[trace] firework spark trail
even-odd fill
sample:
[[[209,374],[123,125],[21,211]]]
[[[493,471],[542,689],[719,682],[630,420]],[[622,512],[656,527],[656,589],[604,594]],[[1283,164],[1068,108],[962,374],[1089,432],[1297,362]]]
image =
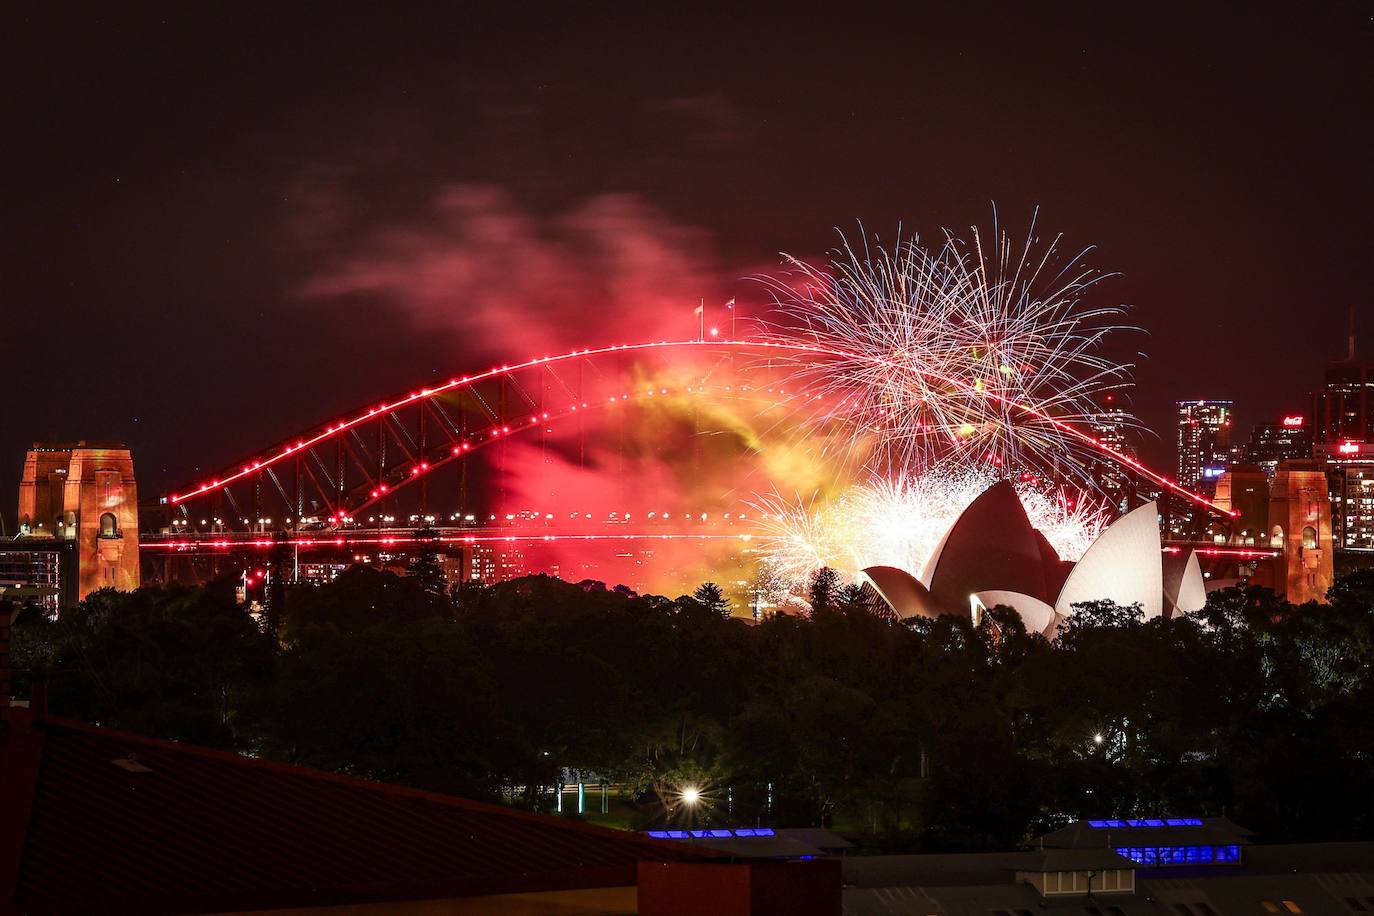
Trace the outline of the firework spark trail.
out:
[[[1094,491],[1092,466],[1101,459],[1100,443],[1081,431],[1101,414],[1100,399],[1131,384],[1130,369],[1100,354],[1105,341],[1126,327],[1117,322],[1123,309],[1087,307],[1086,294],[1104,276],[1081,265],[1083,254],[1060,260],[1056,239],[1039,248],[1031,232],[1020,247],[994,226],[991,246],[975,227],[967,245],[948,232],[934,251],[912,237],[887,250],[866,242],[858,250],[845,239],[824,269],[790,257],[791,277],[769,282],[777,312],[762,330],[766,341],[803,343],[828,357],[793,361],[789,385],[821,394],[805,421],[841,445],[826,456],[862,481],[827,500],[789,501],[776,495],[755,505],[773,539],[769,558],[779,573],[797,582],[825,564],[850,577],[868,565],[890,565],[919,573],[946,529],[976,496],[999,479],[1011,478],[1031,520],[1065,559],[1077,560],[1106,525],[1105,504],[1067,488],[1047,493],[1039,480],[1072,481],[1074,489]],[[1116,419],[1138,427],[1133,417]]]
[[[1038,252],[1030,239],[1018,250],[1006,235],[995,230],[996,244],[989,250],[976,228],[968,245],[949,234],[935,252],[911,238],[889,250],[868,246],[856,251],[846,239],[825,269],[791,258],[791,281],[765,280],[773,294],[777,314],[763,327],[764,340],[807,344],[834,356],[824,361],[798,360],[792,365],[795,388],[824,392],[827,408],[809,415],[811,425],[841,425],[848,431],[843,462],[859,461],[875,474],[910,473],[935,464],[992,465],[1072,478],[1089,487],[1094,448],[1081,438],[1066,434],[1066,426],[1088,424],[1100,410],[1098,398],[1130,385],[1130,366],[1114,363],[1097,352],[1111,335],[1128,328],[1114,322],[1123,309],[1085,307],[1085,294],[1103,276],[1080,265],[1082,253],[1053,272],[1057,239]]]
[[[774,572],[795,584],[804,583],[813,571],[827,565],[849,580],[865,567],[881,564],[920,573],[940,539],[959,515],[981,492],[998,480],[995,468],[946,466],[914,476],[875,480],[847,488],[829,501],[789,499],[777,494],[756,500],[751,506],[769,546],[768,559]],[[1062,559],[1077,561],[1106,526],[1108,515],[1106,506],[1080,494],[1045,490],[1039,482],[1026,480],[1015,486],[1032,525],[1043,533]]]
[[[1061,559],[1078,562],[1106,527],[1110,519],[1109,507],[1088,495],[1061,489],[1054,492],[1048,492],[1033,485],[1018,487],[1018,494],[1033,526],[1044,535]]]

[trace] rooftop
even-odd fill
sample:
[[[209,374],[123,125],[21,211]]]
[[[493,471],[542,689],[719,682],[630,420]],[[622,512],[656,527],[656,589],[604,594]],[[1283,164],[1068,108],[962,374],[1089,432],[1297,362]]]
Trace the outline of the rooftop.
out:
[[[1374,912],[1374,842],[1247,846],[1243,867],[1136,869],[1136,892],[1089,897],[1085,894],[1044,897],[1031,885],[1015,881],[1015,871],[1034,871],[1021,865],[1028,853],[1003,853],[850,857],[843,861],[845,916],[1035,916],[1045,912],[1089,916],[1357,916]],[[1077,855],[1094,850],[1059,850]]]
[[[113,904],[143,912],[195,912],[372,901],[379,902],[635,885],[638,862],[721,861],[721,853],[531,813],[145,737],[57,718],[33,722],[27,710],[15,708],[12,728],[0,741],[0,910],[10,901],[28,910],[103,911]]]

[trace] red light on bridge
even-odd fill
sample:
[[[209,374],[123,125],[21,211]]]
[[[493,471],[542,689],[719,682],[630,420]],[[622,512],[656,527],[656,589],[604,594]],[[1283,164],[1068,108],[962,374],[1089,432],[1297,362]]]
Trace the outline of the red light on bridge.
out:
[[[321,432],[282,447],[280,452],[254,461],[247,467],[237,467],[222,479],[188,493],[174,495],[169,501],[179,503],[242,479],[265,468],[289,460],[292,456],[375,416],[389,412],[424,397],[430,397],[446,387],[418,389],[393,403],[382,402],[351,420],[338,421],[333,427],[317,427]],[[1140,473],[1163,487],[1212,511],[1237,517],[1239,511],[1223,509],[1215,503],[1130,459],[1071,425],[1029,404],[1023,404],[985,386],[978,394],[1040,419],[1080,441],[1090,445]],[[514,366],[505,364],[474,376],[461,376],[456,383],[462,386],[540,364],[611,352],[676,347],[700,347],[704,341],[661,341],[574,350],[562,356],[537,358]],[[714,345],[734,345],[813,354],[844,359],[854,359],[854,354],[811,344],[753,341]],[[976,386],[930,371],[929,377],[947,384],[953,388],[973,392]],[[511,429],[498,427],[486,433],[485,442],[508,433]],[[570,405],[569,413],[589,408],[587,401]],[[1020,371],[1028,376],[1034,373],[1033,367],[1024,364]],[[378,488],[384,493],[389,489],[384,485]],[[469,443],[463,443],[464,450],[470,448]],[[451,379],[448,386],[456,387]]]

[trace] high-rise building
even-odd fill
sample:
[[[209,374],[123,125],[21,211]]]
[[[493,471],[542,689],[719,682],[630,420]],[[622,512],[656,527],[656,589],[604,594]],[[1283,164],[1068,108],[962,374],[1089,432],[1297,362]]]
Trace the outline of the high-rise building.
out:
[[[1241,450],[1240,462],[1259,466],[1271,480],[1279,463],[1289,459],[1310,459],[1312,455],[1312,441],[1311,428],[1304,416],[1290,415],[1282,418],[1279,422],[1258,424],[1253,428],[1248,441]]]
[[[1336,547],[1348,549],[1374,549],[1374,363],[1357,360],[1352,311],[1352,320],[1346,359],[1327,363],[1321,388],[1313,394],[1312,438],[1314,456],[1324,461],[1330,486]]]
[[[1356,358],[1353,314],[1346,359],[1328,363],[1324,374],[1323,387],[1313,394],[1312,420],[1313,438],[1318,447],[1329,451],[1338,450],[1340,445],[1347,442],[1368,443],[1374,440],[1374,363],[1360,361]]]
[[[1224,473],[1229,462],[1232,404],[1231,400],[1190,400],[1176,402],[1178,412],[1177,461],[1177,481],[1184,486],[1211,490],[1218,476]]]
[[[1337,464],[1334,468],[1328,462],[1328,474],[1332,495],[1333,521],[1337,548],[1370,550],[1374,548],[1374,462],[1367,461],[1361,463]]]
[[[1131,457],[1136,457],[1134,448],[1128,435],[1128,430],[1135,424],[1124,405],[1117,400],[1116,395],[1110,393],[1103,396],[1098,403],[1098,410],[1089,418],[1089,425],[1096,438],[1104,444]]]
[[[1137,423],[1115,394],[1108,393],[1099,400],[1097,412],[1088,416],[1088,427],[1095,438],[1104,445],[1132,459],[1138,458],[1130,431]],[[1094,475],[1097,483],[1122,512],[1128,509],[1129,496],[1133,490],[1134,480],[1117,461],[1104,460],[1096,467]]]

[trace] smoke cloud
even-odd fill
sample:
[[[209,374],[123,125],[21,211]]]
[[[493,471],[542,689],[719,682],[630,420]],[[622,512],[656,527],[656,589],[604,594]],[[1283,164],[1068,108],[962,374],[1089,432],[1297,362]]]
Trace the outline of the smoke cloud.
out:
[[[297,232],[356,239],[303,283],[298,292],[305,301],[321,302],[359,295],[404,313],[422,330],[455,332],[467,347],[511,359],[590,345],[693,336],[696,329],[695,308],[700,300],[719,303],[724,289],[708,233],[672,222],[635,194],[611,194],[594,197],[561,212],[542,218],[519,206],[502,189],[477,185],[453,185],[441,189],[418,218],[351,234],[355,206],[336,191],[317,184],[303,202],[310,209],[292,219]]]
[[[641,198],[626,193],[596,196],[550,216],[537,216],[498,187],[471,185],[446,186],[428,200],[418,216],[358,230],[368,209],[330,180],[314,181],[297,190],[298,210],[287,224],[298,247],[329,253],[298,288],[298,298],[317,307],[358,298],[404,317],[417,332],[449,335],[474,368],[491,359],[510,361],[611,344],[696,337],[699,328],[696,307],[704,299],[711,324],[730,320],[721,302],[733,293],[743,306],[748,288],[724,279],[710,233],[672,221]],[[523,549],[530,571],[554,570],[568,579],[594,578],[672,594],[710,578],[727,585],[747,575],[746,542],[717,536],[747,534],[751,528],[737,518],[754,492],[815,486],[818,466],[798,456],[775,416],[763,416],[759,399],[716,403],[688,393],[709,378],[726,379],[735,366],[641,357],[606,370],[620,377],[602,386],[673,392],[654,401],[585,412],[574,425],[553,423],[488,451],[488,511],[497,521],[567,533],[698,533],[715,536],[693,541],[605,542],[552,541]]]

